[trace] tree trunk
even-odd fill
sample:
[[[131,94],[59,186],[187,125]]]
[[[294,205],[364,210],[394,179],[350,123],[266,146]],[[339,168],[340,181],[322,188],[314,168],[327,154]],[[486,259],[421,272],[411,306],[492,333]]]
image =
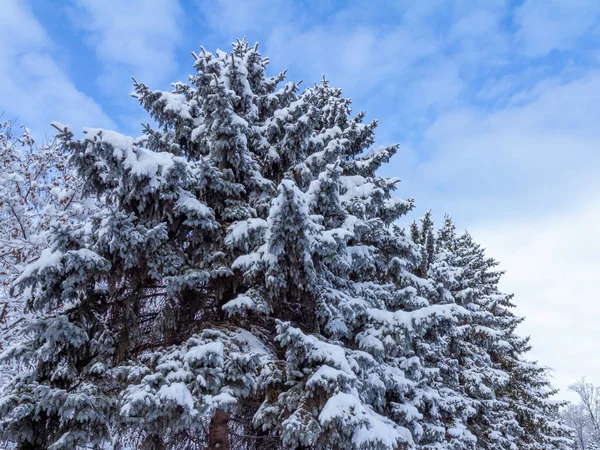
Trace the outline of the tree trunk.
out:
[[[218,408],[210,422],[208,450],[209,449],[229,450],[229,441],[228,418],[228,414],[224,411]]]
[[[154,436],[149,436],[144,439],[142,446],[142,448],[146,449],[159,450],[165,450],[166,448],[165,444],[161,436],[156,436],[152,435]],[[117,447],[120,448],[122,447]]]

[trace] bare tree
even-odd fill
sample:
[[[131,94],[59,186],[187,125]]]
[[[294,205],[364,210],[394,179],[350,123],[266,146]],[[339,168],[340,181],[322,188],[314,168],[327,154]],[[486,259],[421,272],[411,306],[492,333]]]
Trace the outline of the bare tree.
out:
[[[580,402],[576,405],[570,405],[564,412],[564,418],[575,431],[578,444],[582,450],[588,449],[591,444],[600,444],[600,388],[582,378],[576,383],[570,386],[569,389],[578,394]]]
[[[561,413],[561,416],[565,423],[574,430],[573,436],[578,450],[588,450],[588,443],[590,440],[592,433],[591,423],[586,408],[580,403],[575,404],[570,402],[568,405],[564,407]]]

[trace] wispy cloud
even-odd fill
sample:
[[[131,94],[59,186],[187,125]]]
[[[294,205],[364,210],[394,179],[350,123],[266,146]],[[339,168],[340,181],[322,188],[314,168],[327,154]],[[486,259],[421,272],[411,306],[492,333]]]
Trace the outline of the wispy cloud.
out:
[[[67,122],[78,128],[93,123],[109,127],[114,126],[113,121],[107,117],[98,103],[80,91],[71,80],[68,74],[57,62],[52,55],[55,49],[51,39],[25,3],[17,0],[5,0],[2,5],[2,14],[0,14],[0,111],[5,112],[5,118],[13,119],[19,116],[19,120],[39,133],[49,131],[49,123],[53,120]]]
[[[575,200],[570,208],[525,219],[512,219],[505,221],[488,221],[472,231],[474,235],[486,245],[488,252],[502,262],[501,267],[507,269],[503,282],[505,289],[516,293],[517,314],[527,318],[521,326],[521,333],[531,336],[532,350],[531,357],[554,369],[554,384],[562,390],[561,397],[575,400],[575,396],[568,392],[567,387],[585,374],[591,382],[600,384],[600,360],[597,355],[600,332],[600,303],[596,283],[600,269],[600,240],[596,237],[600,214],[600,203],[597,196]]]
[[[119,87],[126,86],[130,88],[130,77],[134,76],[150,84],[161,85],[171,81],[170,77],[177,73],[176,46],[181,43],[183,10],[177,0],[136,0],[123,2],[118,0],[73,0],[73,8],[70,13],[74,27],[84,32],[84,40],[93,50],[102,65],[102,70],[98,77],[98,81],[103,90],[114,95],[120,93]]]
[[[600,72],[590,72],[585,77],[562,84],[559,79],[542,81],[533,90],[517,94],[525,100],[498,110],[488,111],[472,107],[464,107],[439,116],[424,134],[422,140],[414,151],[426,156],[412,159],[413,165],[405,168],[407,183],[417,190],[417,197],[430,198],[436,209],[449,208],[463,220],[472,222],[483,216],[490,215],[498,219],[516,215],[531,214],[567,207],[572,198],[584,193],[594,185],[600,190],[597,177],[600,170],[600,154],[598,150],[600,135],[595,119],[600,113]]]
[[[554,50],[561,51],[568,50],[577,44],[586,45],[590,32],[598,36],[598,21],[600,17],[600,3],[595,1],[577,0],[564,1],[560,0],[527,0],[516,10],[514,20],[518,27],[517,37],[522,49],[528,56],[537,57],[543,56]]]

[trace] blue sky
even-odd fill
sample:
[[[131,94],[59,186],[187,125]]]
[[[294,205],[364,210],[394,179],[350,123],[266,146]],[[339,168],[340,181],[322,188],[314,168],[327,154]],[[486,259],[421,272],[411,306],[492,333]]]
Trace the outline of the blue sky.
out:
[[[235,38],[245,36],[260,43],[263,55],[271,57],[273,73],[287,68],[289,78],[311,85],[323,75],[353,99],[355,108],[379,120],[378,144],[398,142],[403,148],[383,172],[403,178],[400,195],[415,198],[418,206],[412,220],[431,207],[438,218],[448,211],[461,228],[469,228],[507,270],[503,288],[516,293],[517,312],[528,317],[521,332],[532,335],[533,358],[556,369],[555,382],[561,389],[584,374],[600,384],[600,293],[594,282],[600,278],[600,199],[600,151],[600,2],[594,0],[456,1],[360,1],[104,0],[2,0],[0,19],[0,112],[27,125],[38,135],[48,132],[50,120],[69,123],[77,130],[85,126],[113,128],[136,135],[145,114],[130,95],[132,75],[154,88],[168,89],[171,81],[184,80],[191,69],[190,51],[226,49]]]

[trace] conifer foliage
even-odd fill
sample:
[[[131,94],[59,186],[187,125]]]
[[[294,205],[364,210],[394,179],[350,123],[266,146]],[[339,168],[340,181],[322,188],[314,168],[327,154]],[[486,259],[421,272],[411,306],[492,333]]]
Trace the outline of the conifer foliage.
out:
[[[80,140],[67,125],[54,124],[81,182],[84,195],[97,200],[98,208],[78,220],[55,223],[48,246],[16,279],[15,290],[32,314],[23,327],[20,339],[1,355],[4,363],[20,369],[0,392],[0,436],[16,448],[268,449],[568,449],[568,431],[557,422],[545,369],[522,359],[528,343],[513,333],[519,320],[510,311],[511,297],[498,292],[499,271],[469,235],[457,236],[450,220],[437,232],[430,213],[407,233],[394,223],[413,208],[413,202],[392,197],[399,180],[378,175],[376,171],[394,155],[398,146],[374,147],[376,122],[364,123],[364,113],[352,115],[350,101],[326,80],[301,92],[297,83],[285,82],[285,74],[266,76],[268,60],[244,40],[235,42],[231,52],[195,53],[194,73],[187,83],[175,83],[171,92],[156,91],[136,81],[134,94],[157,126],[145,125],[143,137],[133,138],[108,130],[86,128]]]

